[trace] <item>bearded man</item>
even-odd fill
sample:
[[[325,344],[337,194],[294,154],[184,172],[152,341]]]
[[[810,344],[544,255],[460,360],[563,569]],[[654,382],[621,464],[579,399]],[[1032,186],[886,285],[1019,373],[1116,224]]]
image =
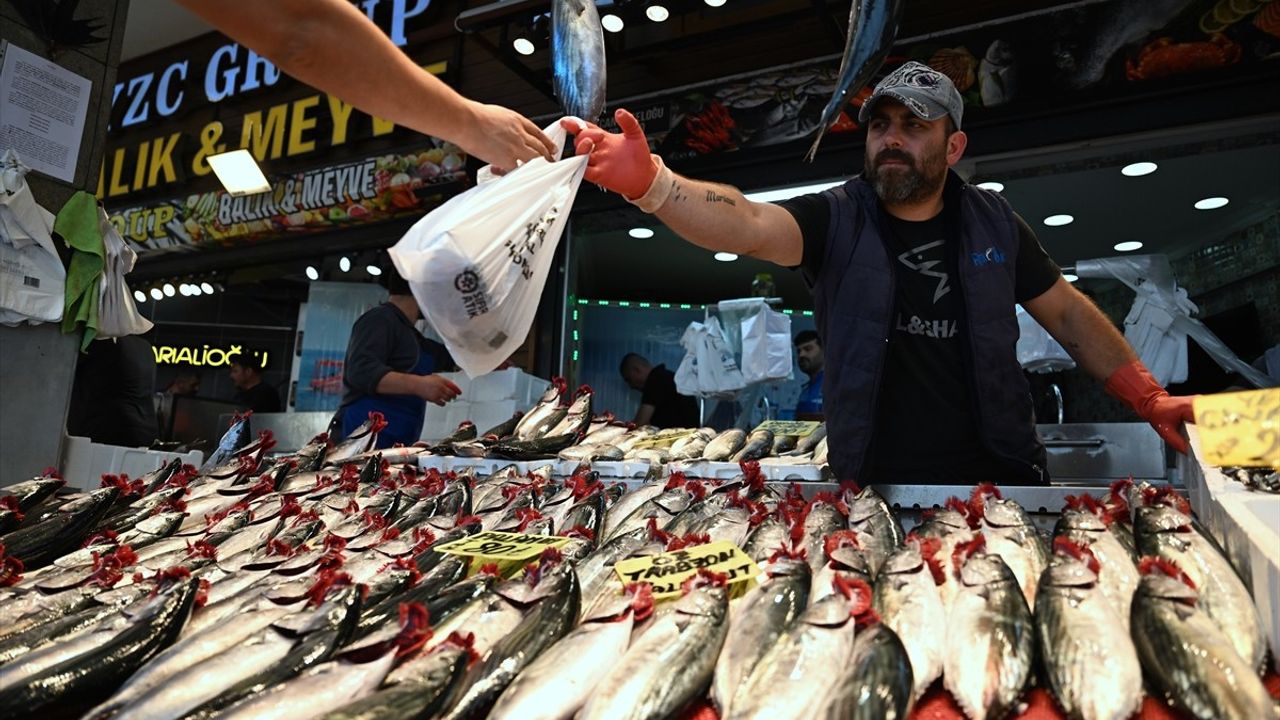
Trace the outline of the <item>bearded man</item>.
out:
[[[775,204],[749,201],[737,188],[690,179],[671,172],[650,150],[637,120],[624,109],[614,113],[622,133],[561,121],[576,137],[576,153],[590,155],[585,179],[619,194],[694,244],[710,250],[749,255],[801,271],[813,294],[817,329],[826,355],[823,392],[831,467],[836,477],[864,483],[973,484],[980,482],[1047,484],[1044,446],[1037,434],[1031,396],[1014,351],[1019,332],[1014,306],[1019,303],[1066,348],[1079,365],[1153,426],[1167,443],[1185,453],[1181,424],[1194,421],[1190,397],[1172,397],[1157,384],[1111,321],[1067,281],[1031,231],[1000,194],[969,185],[951,169],[964,154],[968,138],[961,129],[963,101],[949,78],[924,65],[910,61],[881,80],[858,114],[867,131],[863,173],[833,189]]]

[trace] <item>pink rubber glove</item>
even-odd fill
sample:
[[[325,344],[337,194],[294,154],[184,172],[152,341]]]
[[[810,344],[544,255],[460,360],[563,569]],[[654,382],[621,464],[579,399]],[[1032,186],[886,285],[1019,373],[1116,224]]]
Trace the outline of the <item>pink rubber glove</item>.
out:
[[[588,181],[632,200],[642,197],[648,192],[660,167],[650,152],[647,140],[637,119],[623,108],[615,111],[615,119],[623,133],[610,133],[591,123],[586,123],[585,130],[572,120],[561,120],[562,127],[575,136],[575,155],[590,155],[584,178]]]
[[[1184,454],[1188,451],[1187,441],[1179,433],[1182,423],[1195,423],[1193,404],[1194,396],[1171,396],[1154,378],[1140,361],[1136,360],[1115,370],[1105,383],[1105,391],[1130,406],[1138,415],[1151,424],[1156,431],[1171,447]]]

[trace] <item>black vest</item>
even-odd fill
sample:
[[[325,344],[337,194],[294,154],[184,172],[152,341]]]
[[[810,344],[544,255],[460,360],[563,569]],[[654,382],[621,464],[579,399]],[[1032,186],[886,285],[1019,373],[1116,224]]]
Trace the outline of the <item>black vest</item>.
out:
[[[883,211],[872,186],[859,176],[828,193],[831,211],[826,247],[819,275],[812,279],[816,324],[825,349],[824,405],[829,434],[829,461],[837,479],[859,479],[866,463],[891,329],[895,295],[894,268],[882,237]],[[1019,236],[1013,212],[1001,195],[966,184],[950,172],[943,201],[949,212],[959,208],[959,220],[952,225],[960,229],[959,285],[964,299],[970,384],[979,436],[986,448],[1009,464],[1011,474],[1024,483],[1047,483],[1044,446],[1037,435],[1029,386],[1015,355],[1019,330],[1015,312],[1015,275]]]

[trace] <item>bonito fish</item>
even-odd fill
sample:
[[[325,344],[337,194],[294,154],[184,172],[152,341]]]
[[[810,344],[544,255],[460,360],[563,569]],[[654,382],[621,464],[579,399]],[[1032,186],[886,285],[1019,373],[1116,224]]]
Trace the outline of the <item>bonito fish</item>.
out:
[[[552,66],[555,93],[567,115],[595,123],[604,108],[606,87],[606,63],[603,31],[594,0],[554,0],[552,4]]]

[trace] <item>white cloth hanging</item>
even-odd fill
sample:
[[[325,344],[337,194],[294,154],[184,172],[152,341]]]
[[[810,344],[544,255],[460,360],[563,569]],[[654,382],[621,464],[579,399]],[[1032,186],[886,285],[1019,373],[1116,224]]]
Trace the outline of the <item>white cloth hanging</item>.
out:
[[[13,326],[25,323],[59,322],[63,314],[66,271],[57,253],[52,238],[54,215],[36,202],[25,179],[28,168],[21,163],[15,150],[9,149],[0,158],[0,324]]]
[[[124,278],[133,268],[137,257],[136,252],[126,244],[110,221],[105,211],[99,208],[101,230],[104,243],[104,270],[100,282],[99,320],[97,330],[97,338],[115,338],[145,333],[153,327],[153,323],[141,316],[138,312],[131,292]]]

